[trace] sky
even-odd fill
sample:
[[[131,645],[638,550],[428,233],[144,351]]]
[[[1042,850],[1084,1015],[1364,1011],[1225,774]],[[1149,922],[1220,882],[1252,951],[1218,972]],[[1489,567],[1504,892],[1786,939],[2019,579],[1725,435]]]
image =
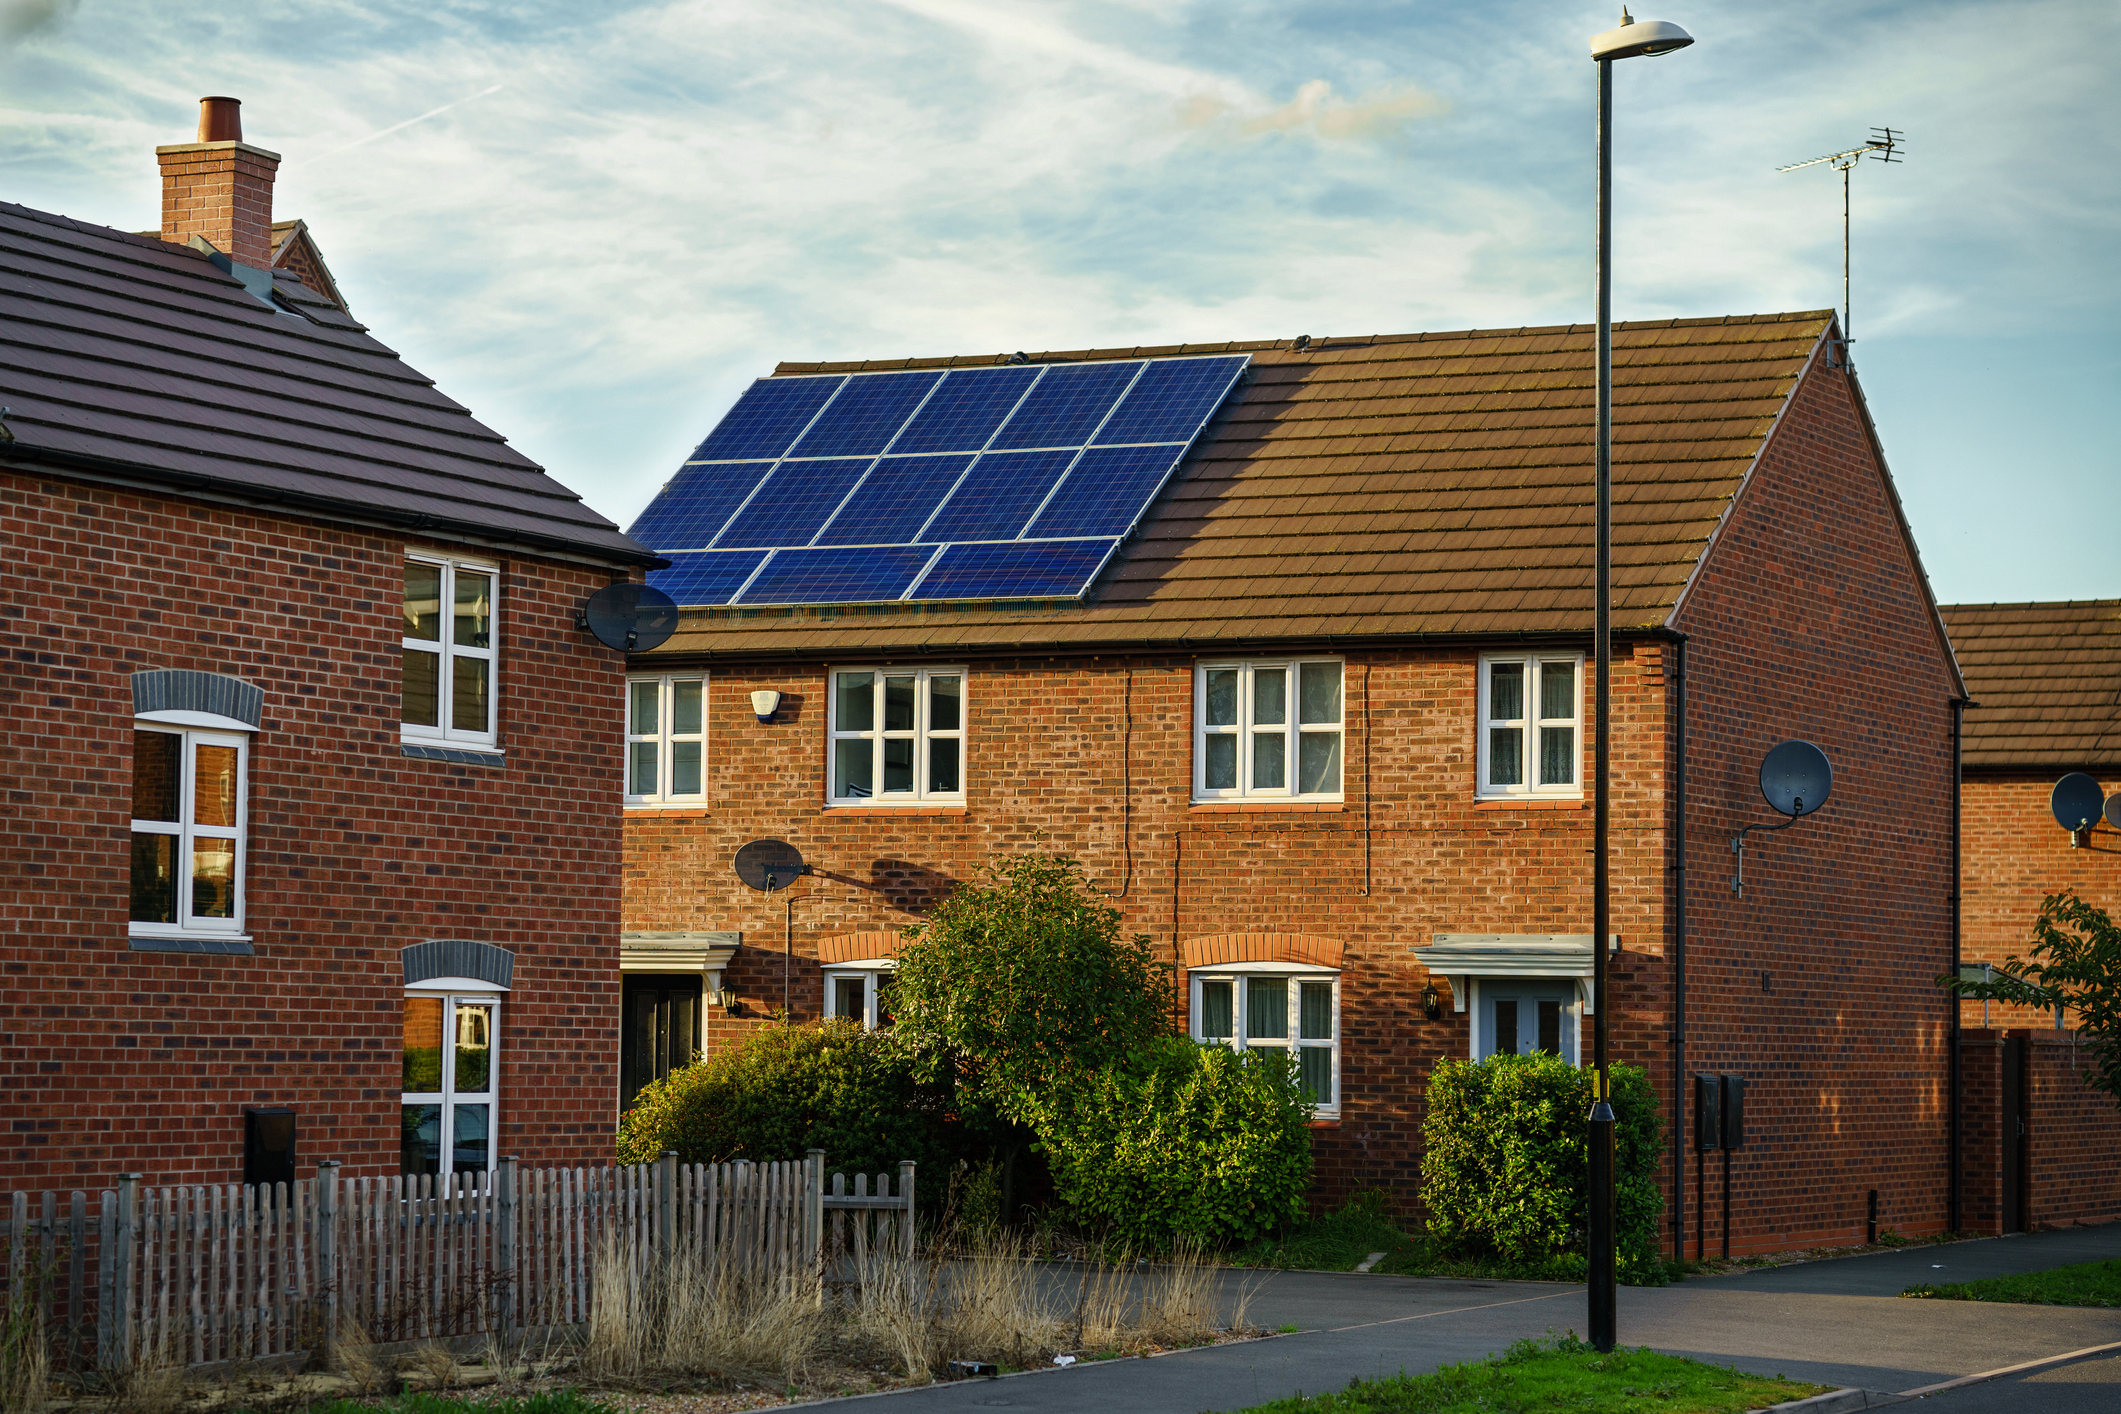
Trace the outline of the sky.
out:
[[[137,231],[158,219],[156,144],[193,140],[200,95],[241,97],[246,140],[282,154],[275,214],[307,220],[355,314],[452,396],[623,526],[751,381],[782,362],[1542,325],[1590,320],[1595,76],[1585,38],[1618,22],[1613,4],[1155,0],[611,0],[598,4],[297,0],[206,7],[155,0],[0,0],[0,199]],[[1943,602],[2121,597],[2121,455],[2108,425],[2121,398],[2121,13],[2109,0],[1659,2],[1644,11],[1695,34],[1691,50],[1616,65],[1616,318],[1690,317],[1825,308],[1841,297],[1840,179],[1825,167],[1778,175],[1777,167],[1855,145],[1886,124],[1908,133],[1905,164],[1864,163],[1853,175],[1855,360],[1931,581]]]

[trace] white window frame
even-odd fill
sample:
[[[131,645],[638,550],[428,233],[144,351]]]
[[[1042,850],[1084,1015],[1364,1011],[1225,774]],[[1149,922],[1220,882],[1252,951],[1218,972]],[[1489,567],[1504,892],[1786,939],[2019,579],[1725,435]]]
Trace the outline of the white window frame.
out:
[[[709,717],[707,672],[656,675],[636,675],[626,679],[622,709],[626,745],[622,765],[622,792],[625,805],[703,804],[707,798]],[[697,741],[700,746],[700,791],[681,795],[666,789],[674,779],[673,764],[675,743]],[[696,681],[700,684],[701,698],[700,732],[677,734],[672,727],[675,683]],[[633,793],[633,756],[637,743],[657,743],[657,784],[665,788],[649,793]],[[640,734],[633,730],[634,693],[638,684],[658,683],[657,732]]]
[[[1581,1068],[1583,1064],[1583,1027],[1589,978],[1529,976],[1525,977],[1473,976],[1465,979],[1469,1017],[1468,1034],[1468,1059],[1477,1062],[1494,1053],[1488,1018],[1488,999],[1482,997],[1483,984],[1502,990],[1518,990],[1528,983],[1541,986],[1568,985],[1571,993],[1564,1004],[1562,1057]],[[1520,1047],[1525,1041],[1520,1026]],[[1536,1047],[1536,1032],[1530,1039]],[[1529,1054],[1521,1049],[1517,1054]]]
[[[441,743],[475,749],[498,750],[503,591],[501,567],[496,563],[408,550],[404,561],[441,568],[438,639],[425,641],[401,634],[401,648],[439,653],[436,726],[404,722],[402,696],[400,711],[402,740],[417,743]],[[454,645],[452,629],[456,574],[460,569],[490,576],[492,586],[489,616],[489,647],[483,649]],[[478,731],[453,727],[454,660],[461,657],[486,661],[488,714],[486,729]],[[403,612],[401,581],[400,616]]]
[[[128,839],[128,878],[130,870],[130,834],[168,835],[175,838],[176,921],[172,923],[129,921],[130,938],[205,938],[245,940],[249,750],[253,729],[249,724],[204,713],[168,712],[134,718],[134,730],[171,735],[179,739],[178,823],[132,819]],[[195,824],[195,752],[200,744],[238,749],[234,827],[203,826]],[[192,845],[195,838],[233,839],[235,845],[233,869],[234,901],[229,918],[192,918],[193,890]],[[190,719],[188,724],[165,719]]]
[[[1189,1035],[1200,1044],[1226,1044],[1239,1051],[1253,1048],[1285,1050],[1330,1049],[1331,1103],[1315,1104],[1315,1118],[1332,1119],[1340,1117],[1343,1098],[1341,1071],[1341,973],[1337,970],[1306,964],[1272,962],[1227,964],[1192,969],[1189,975]],[[1256,978],[1282,981],[1287,985],[1288,1009],[1285,1038],[1250,1040],[1244,1035],[1250,982]],[[1299,983],[1330,983],[1332,1015],[1331,1037],[1326,1040],[1306,1040],[1301,1037],[1301,995]],[[1218,982],[1232,984],[1232,1036],[1225,1038],[1204,1037],[1203,984]]]
[[[505,994],[501,988],[454,976],[404,988],[403,999],[428,998],[443,1001],[442,1038],[442,1090],[434,1092],[400,1091],[401,1124],[403,1108],[416,1104],[441,1105],[440,1130],[445,1156],[439,1167],[440,1174],[453,1173],[454,1113],[458,1101],[454,1072],[454,1043],[456,1011],[459,1004],[492,1007],[488,1090],[465,1096],[463,1104],[488,1104],[487,1174],[498,1169],[502,1104],[504,1006]]]
[[[1484,654],[1478,665],[1476,740],[1476,799],[1543,798],[1582,799],[1587,738],[1584,720],[1584,655],[1574,652]],[[1568,784],[1544,785],[1535,783],[1539,772],[1539,729],[1568,726],[1574,730],[1573,778]],[[1491,715],[1492,665],[1513,663],[1525,666],[1525,716],[1497,721]],[[1491,785],[1490,734],[1493,727],[1520,730],[1524,781],[1514,785]],[[1546,664],[1571,664],[1573,680],[1573,717],[1548,718],[1535,715],[1542,696],[1542,679]]]
[[[877,1030],[883,1023],[879,1005],[879,993],[882,982],[896,972],[896,962],[891,959],[866,959],[829,965],[824,970],[824,995],[822,1013],[829,1019],[847,1014],[836,1011],[836,981],[860,979],[864,987],[861,1015],[848,1018],[858,1021],[866,1032]]]
[[[1289,658],[1203,661],[1196,665],[1194,684],[1193,800],[1198,803],[1231,800],[1276,800],[1329,803],[1344,801],[1347,766],[1347,665],[1344,659],[1328,655]],[[1285,756],[1284,787],[1253,787],[1253,722],[1255,674],[1261,669],[1288,671],[1288,695],[1282,734],[1293,737]],[[1301,723],[1301,670],[1304,665],[1332,664],[1341,670],[1340,717],[1335,723]],[[1300,792],[1302,737],[1307,734],[1331,734],[1340,737],[1340,786],[1330,792]],[[1212,671],[1237,671],[1240,675],[1237,722],[1233,727],[1208,725],[1208,675]],[[1234,736],[1239,780],[1234,788],[1210,788],[1206,781],[1209,736]]]
[[[932,803],[964,804],[969,774],[969,701],[970,675],[964,667],[875,667],[853,665],[831,667],[826,676],[828,719],[825,769],[828,805],[837,808],[873,808]],[[841,741],[872,741],[872,781],[879,784],[875,794],[866,796],[838,796],[837,760]],[[872,730],[842,731],[838,717],[840,677],[870,673],[873,697]],[[915,677],[916,722],[912,729],[887,730],[883,725],[882,681],[888,677]],[[912,791],[883,792],[884,744],[888,739],[911,740],[915,743]],[[941,677],[956,677],[959,683],[959,727],[935,731],[929,724],[931,703],[929,681]],[[928,790],[931,742],[940,738],[958,741],[959,784],[955,791]]]

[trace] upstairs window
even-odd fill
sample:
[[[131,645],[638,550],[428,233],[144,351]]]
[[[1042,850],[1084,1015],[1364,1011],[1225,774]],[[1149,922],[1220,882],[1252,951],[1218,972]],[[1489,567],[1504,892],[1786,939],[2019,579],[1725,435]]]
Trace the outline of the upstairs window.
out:
[[[704,777],[706,745],[705,676],[636,677],[627,682],[627,742],[625,800],[627,804],[701,803],[705,800]]]
[[[1204,801],[1225,799],[1342,800],[1344,665],[1338,660],[1281,660],[1201,664],[1197,670],[1194,799]]]
[[[492,748],[496,743],[498,567],[486,564],[416,556],[407,559],[404,582],[401,693],[404,738]]]
[[[1487,656],[1480,661],[1478,796],[1489,797],[1548,795],[1580,796],[1582,659],[1580,655]]]
[[[834,670],[830,698],[830,803],[840,806],[884,805],[933,801],[964,801],[965,673],[960,669],[882,670]]]
[[[131,846],[130,932],[136,936],[242,933],[247,805],[247,735],[140,724],[134,729]]]

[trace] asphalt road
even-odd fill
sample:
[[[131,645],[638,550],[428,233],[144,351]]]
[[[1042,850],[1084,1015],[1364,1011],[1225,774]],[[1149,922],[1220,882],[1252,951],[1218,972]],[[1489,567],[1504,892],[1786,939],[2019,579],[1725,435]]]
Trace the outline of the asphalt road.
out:
[[[1923,1248],[1690,1281],[1668,1288],[1621,1289],[1620,1340],[1757,1372],[1834,1385],[1898,1392],[2121,1339],[2121,1311],[1900,1299],[1899,1291],[1924,1279],[1963,1280],[2121,1256],[2121,1223],[2107,1227]],[[1004,1408],[1061,1414],[1231,1411],[1294,1393],[1335,1390],[1354,1380],[1481,1358],[1516,1341],[1584,1328],[1585,1294],[1578,1286],[1290,1272],[1225,1276],[1226,1303],[1249,1283],[1249,1319],[1268,1330],[1294,1323],[1300,1332],[1265,1340],[867,1397],[891,1401],[891,1414]],[[2121,1411],[2121,1358],[2093,1359],[1931,1397],[1922,1406],[1944,1414],[2018,1410]]]

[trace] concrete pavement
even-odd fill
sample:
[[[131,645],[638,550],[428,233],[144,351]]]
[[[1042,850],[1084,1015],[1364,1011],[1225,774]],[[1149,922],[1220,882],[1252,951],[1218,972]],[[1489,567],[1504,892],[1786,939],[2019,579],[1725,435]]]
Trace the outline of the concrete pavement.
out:
[[[1792,1379],[1896,1392],[2121,1339],[2121,1311],[1898,1299],[1898,1291],[1923,1279],[1965,1280],[2121,1255],[2121,1224],[2100,1228],[1932,1247],[1695,1280],[1667,1288],[1621,1289],[1621,1341]],[[1093,1411],[1226,1412],[1294,1393],[1335,1390],[1358,1378],[1428,1370],[1500,1351],[1517,1339],[1584,1329],[1584,1289],[1561,1284],[1459,1281],[1349,1274],[1231,1272],[1224,1277],[1225,1303],[1233,1304],[1240,1283],[1252,1284],[1249,1319],[1268,1330],[1294,1323],[1298,1335],[990,1380],[968,1381],[887,1395],[893,1414],[1002,1408],[1075,1414]],[[1933,1397],[1938,1414],[1985,1414],[2001,1409],[2121,1410],[2121,1360],[2095,1360]]]

